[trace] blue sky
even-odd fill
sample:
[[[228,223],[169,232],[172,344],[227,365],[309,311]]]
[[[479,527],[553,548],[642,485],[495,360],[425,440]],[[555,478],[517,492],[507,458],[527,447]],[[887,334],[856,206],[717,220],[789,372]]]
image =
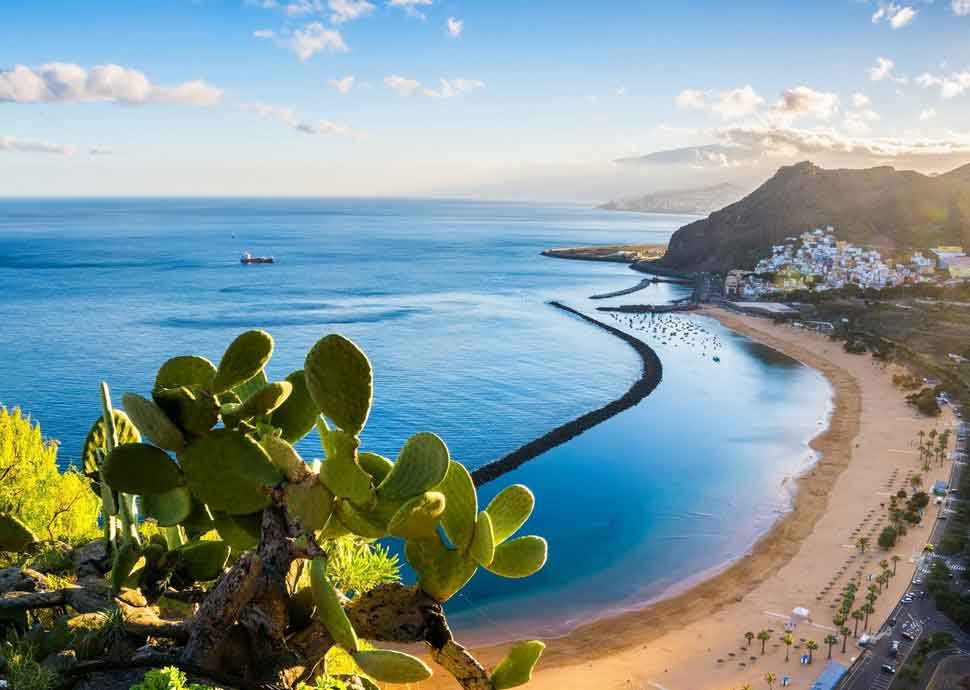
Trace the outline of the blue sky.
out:
[[[244,194],[287,195],[447,195],[585,200],[696,182],[733,179],[754,184],[780,165],[808,158],[823,164],[854,166],[884,164],[934,171],[970,161],[970,0],[695,2],[392,0],[163,0],[4,2],[0,7],[0,195]]]

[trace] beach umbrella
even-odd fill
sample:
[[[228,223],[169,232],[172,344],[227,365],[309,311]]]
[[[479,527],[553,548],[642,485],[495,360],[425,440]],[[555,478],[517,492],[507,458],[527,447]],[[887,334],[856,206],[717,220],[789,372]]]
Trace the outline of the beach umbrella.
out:
[[[810,616],[810,612],[807,608],[801,607],[795,607],[792,612],[793,617],[799,618],[806,619]]]

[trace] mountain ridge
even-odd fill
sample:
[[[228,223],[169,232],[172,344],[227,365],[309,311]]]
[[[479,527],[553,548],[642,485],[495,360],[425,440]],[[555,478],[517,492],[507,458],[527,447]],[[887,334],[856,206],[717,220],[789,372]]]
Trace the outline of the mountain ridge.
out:
[[[889,166],[860,169],[823,169],[808,161],[780,168],[772,177],[746,197],[677,230],[672,236],[665,257],[641,267],[649,269],[650,264],[668,270],[722,272],[736,268],[752,268],[758,259],[769,254],[772,245],[783,243],[786,238],[819,227],[834,225],[838,238],[890,252],[925,248],[939,244],[970,245],[970,163],[943,174],[932,176],[909,170],[898,171]]]
[[[612,200],[597,207],[604,210],[636,212],[667,213],[709,213],[737,201],[744,193],[744,189],[730,182],[726,182],[714,185],[680,189],[662,190],[638,196]]]

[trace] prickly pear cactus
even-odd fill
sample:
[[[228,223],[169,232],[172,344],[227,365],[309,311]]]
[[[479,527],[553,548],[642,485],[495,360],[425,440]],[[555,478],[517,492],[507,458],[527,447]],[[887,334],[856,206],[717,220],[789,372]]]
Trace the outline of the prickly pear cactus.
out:
[[[271,381],[266,369],[275,344],[268,333],[251,330],[230,343],[216,368],[205,357],[177,356],[162,364],[149,397],[130,393],[121,398],[127,415],[112,408],[106,385],[102,389],[105,413],[90,431],[84,450],[85,466],[99,482],[113,533],[112,588],[137,587],[152,602],[168,589],[205,584],[206,597],[186,633],[178,637],[186,664],[204,667],[223,654],[221,647],[251,630],[246,654],[279,660],[281,648],[296,656],[320,643],[305,645],[323,626],[327,639],[350,655],[359,671],[348,687],[373,687],[373,682],[418,683],[430,677],[431,669],[416,656],[372,647],[359,641],[426,642],[433,658],[469,688],[499,690],[527,682],[543,647],[538,641],[516,645],[491,676],[449,635],[442,608],[482,567],[502,577],[525,578],[545,565],[547,545],[540,536],[516,536],[533,511],[535,497],[522,485],[506,487],[481,511],[471,474],[451,456],[445,441],[431,433],[417,433],[405,441],[395,461],[362,449],[360,435],[369,416],[373,392],[373,372],[368,358],[354,343],[336,334],[323,337],[308,352],[303,367],[280,381]],[[327,577],[331,541],[349,535],[359,540],[400,539],[417,577],[417,586],[393,585],[349,597]],[[307,463],[293,445],[317,427],[324,458]],[[35,540],[0,514],[0,549]],[[300,660],[304,673],[276,668],[265,671],[265,678],[305,680],[323,657]],[[137,519],[153,519],[163,531],[144,543],[137,530]]]

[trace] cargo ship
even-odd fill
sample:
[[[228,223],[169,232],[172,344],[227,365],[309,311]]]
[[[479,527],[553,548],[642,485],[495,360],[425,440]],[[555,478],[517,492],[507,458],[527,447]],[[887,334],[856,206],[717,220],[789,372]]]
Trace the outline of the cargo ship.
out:
[[[254,256],[249,252],[245,252],[241,257],[240,262],[243,264],[271,264],[275,263],[274,257],[270,256],[266,257]]]

